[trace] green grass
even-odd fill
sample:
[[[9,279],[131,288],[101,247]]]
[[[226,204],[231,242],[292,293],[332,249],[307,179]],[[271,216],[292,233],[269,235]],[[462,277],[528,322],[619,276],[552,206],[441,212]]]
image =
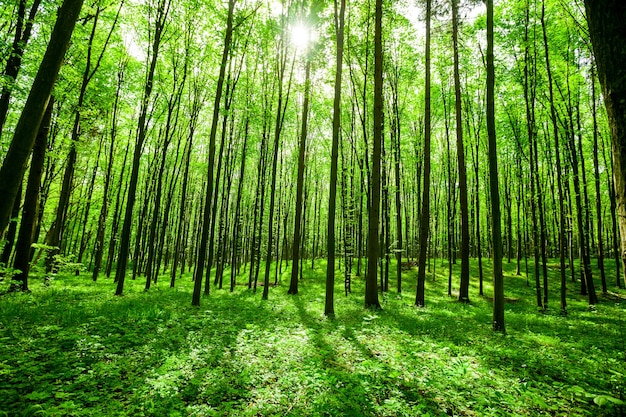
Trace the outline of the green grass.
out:
[[[471,304],[462,304],[447,296],[447,269],[437,264],[437,279],[426,282],[426,308],[414,308],[415,271],[405,273],[403,295],[392,291],[381,298],[382,311],[363,310],[363,281],[355,276],[352,295],[343,297],[343,282],[337,281],[335,320],[323,317],[325,263],[317,261],[315,270],[306,269],[298,296],[287,296],[288,273],[283,274],[283,285],[271,288],[269,302],[239,285],[232,294],[225,290],[212,290],[211,296],[203,297],[201,309],[190,307],[192,284],[188,276],[179,279],[177,288],[171,290],[165,278],[147,293],[143,292],[144,280],[127,280],[124,297],[115,297],[113,280],[101,279],[94,284],[88,276],[58,276],[48,287],[33,279],[30,294],[10,294],[0,297],[0,415],[19,416],[257,416],[499,416],[522,415],[588,416],[619,415],[626,376],[624,304],[619,293],[604,297],[593,310],[570,282],[568,316],[559,315],[557,270],[551,270],[551,309],[538,313],[533,288],[526,286],[526,277],[513,277],[514,265],[505,265],[507,336],[491,332],[490,271],[486,261],[484,299],[477,294],[477,266],[472,264]]]

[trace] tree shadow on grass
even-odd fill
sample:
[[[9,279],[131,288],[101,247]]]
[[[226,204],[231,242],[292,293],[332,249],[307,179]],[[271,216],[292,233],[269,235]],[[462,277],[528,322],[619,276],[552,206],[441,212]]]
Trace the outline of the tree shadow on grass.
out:
[[[401,377],[401,372],[389,365],[381,353],[362,342],[354,331],[361,333],[364,329],[363,321],[355,320],[363,315],[362,309],[358,312],[354,311],[349,320],[343,321],[328,318],[324,319],[317,318],[308,311],[300,295],[292,298],[301,323],[309,329],[317,352],[317,360],[326,377],[328,389],[322,400],[326,409],[323,415],[369,416],[388,415],[393,414],[393,407],[404,403],[405,409],[417,414],[431,413],[445,415],[440,406],[427,392],[405,382]],[[333,347],[333,337],[336,344]],[[351,353],[352,357],[345,357]],[[343,344],[349,345],[348,349]]]

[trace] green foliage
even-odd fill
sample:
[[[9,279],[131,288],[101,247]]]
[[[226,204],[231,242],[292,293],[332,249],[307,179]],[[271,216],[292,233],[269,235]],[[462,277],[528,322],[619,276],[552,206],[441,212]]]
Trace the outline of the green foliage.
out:
[[[488,298],[479,298],[474,280],[471,289],[472,305],[461,304],[446,296],[446,280],[438,276],[427,280],[427,308],[414,309],[412,292],[384,296],[383,309],[374,313],[363,309],[361,296],[338,297],[335,320],[323,317],[323,261],[313,270],[306,268],[298,296],[287,296],[284,287],[273,288],[270,302],[240,286],[234,293],[214,290],[201,309],[189,307],[191,282],[184,276],[176,289],[157,287],[145,294],[141,281],[129,281],[125,297],[113,297],[112,282],[60,274],[48,287],[33,281],[31,294],[15,293],[0,297],[0,339],[5,349],[0,350],[0,415],[23,416],[254,416],[258,415],[327,416],[561,415],[576,416],[614,415],[622,410],[626,370],[623,353],[623,305],[608,298],[591,311],[581,296],[569,294],[569,315],[561,316],[558,311],[534,312],[532,289],[525,286],[525,278],[512,276],[513,264],[505,272],[507,295],[507,336],[490,331],[491,304]],[[363,281],[353,279],[354,294],[362,293]],[[412,271],[404,279],[408,289],[415,284]]]

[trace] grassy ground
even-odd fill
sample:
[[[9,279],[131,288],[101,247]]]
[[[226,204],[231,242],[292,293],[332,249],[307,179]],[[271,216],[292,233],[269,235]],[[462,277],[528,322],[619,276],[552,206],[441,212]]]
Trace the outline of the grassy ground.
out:
[[[437,265],[437,279],[427,281],[427,307],[414,309],[415,271],[405,273],[403,295],[391,291],[382,298],[383,311],[363,310],[363,283],[359,277],[353,280],[353,294],[345,298],[341,281],[337,283],[335,320],[323,317],[325,264],[318,262],[314,271],[307,268],[297,296],[287,296],[287,273],[281,286],[271,288],[269,302],[239,285],[234,293],[218,289],[202,299],[202,308],[190,307],[192,284],[187,276],[179,279],[177,288],[171,290],[165,278],[145,294],[143,280],[127,281],[124,297],[115,297],[113,281],[104,279],[94,283],[86,276],[58,276],[46,287],[34,280],[31,294],[11,294],[0,297],[0,415],[21,416],[401,416],[620,415],[626,373],[624,303],[619,294],[603,296],[595,309],[589,309],[584,298],[576,294],[577,285],[570,283],[568,316],[559,315],[557,273],[553,270],[550,309],[539,313],[534,303],[534,289],[526,286],[526,278],[513,276],[514,265],[505,265],[507,336],[491,332],[491,302],[478,296],[475,264],[468,306],[446,296],[447,268]],[[487,267],[485,294],[491,295],[490,271]]]

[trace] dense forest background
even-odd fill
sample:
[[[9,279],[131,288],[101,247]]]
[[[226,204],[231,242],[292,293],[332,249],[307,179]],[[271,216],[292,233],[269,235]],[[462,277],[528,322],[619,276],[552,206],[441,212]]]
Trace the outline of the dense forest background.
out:
[[[175,416],[272,415],[319,416],[514,415],[623,416],[626,404],[626,375],[624,319],[626,238],[626,9],[621,0],[418,0],[222,0],[2,0],[0,22],[0,342],[0,416]]]
[[[146,290],[165,278],[173,288],[179,275],[194,270],[194,305],[211,286],[262,285],[264,299],[284,268],[292,269],[289,293],[296,293],[305,258],[313,266],[318,258],[329,258],[327,313],[331,315],[335,268],[348,294],[353,277],[368,275],[366,305],[379,306],[376,291],[402,291],[401,271],[421,263],[416,305],[424,305],[424,276],[445,262],[449,270],[448,293],[469,302],[469,258],[477,258],[481,296],[484,261],[494,256],[494,236],[501,236],[502,259],[530,278],[539,308],[549,307],[548,286],[561,287],[560,309],[566,312],[566,290],[588,295],[590,305],[597,303],[596,286],[603,292],[622,286],[609,128],[582,3],[545,0],[497,2],[491,22],[482,3],[466,1],[401,2],[212,1],[87,1],[81,10],[32,153],[32,161],[15,198],[10,223],[3,236],[2,264],[15,280],[12,289],[27,290],[30,264],[46,278],[61,270],[116,278],[118,295],[123,293],[125,275],[144,278]],[[4,68],[0,114],[0,152],[7,153],[54,25],[59,2],[13,1],[0,11],[0,66]],[[495,86],[490,113],[487,74],[493,49]],[[559,262],[560,282],[548,282],[548,263]],[[489,142],[493,138],[499,169],[492,172]],[[462,266],[459,278],[451,273],[458,259]],[[613,268],[604,268],[605,258],[615,259]]]

